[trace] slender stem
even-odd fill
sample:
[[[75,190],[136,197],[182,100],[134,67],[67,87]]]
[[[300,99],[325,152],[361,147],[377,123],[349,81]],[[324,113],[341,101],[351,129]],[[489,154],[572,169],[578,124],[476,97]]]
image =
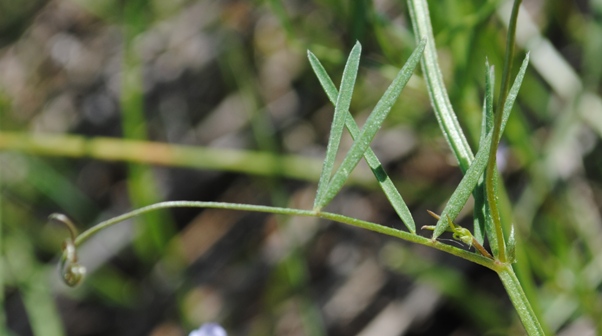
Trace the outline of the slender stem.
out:
[[[496,156],[501,133],[502,113],[508,93],[510,84],[510,72],[512,68],[512,63],[514,51],[516,24],[521,0],[515,0],[513,6],[508,34],[502,81],[500,89],[500,95],[496,109],[494,119],[493,135],[489,155],[489,159],[486,171],[486,186],[487,198],[496,235],[498,247],[498,257],[502,263],[507,261],[506,251],[503,234],[500,212],[498,208],[497,196],[495,188],[497,163]]]
[[[525,293],[522,288],[520,283],[513,270],[511,265],[508,264],[507,266],[499,270],[498,274],[520,318],[522,323],[526,330],[529,336],[533,336],[546,335],[536,315],[533,310]]]
[[[497,204],[497,195],[495,191],[495,185],[496,178],[494,174],[496,174],[496,162],[495,158],[497,149],[497,141],[492,141],[489,162],[486,171],[486,187],[487,199],[492,220],[494,226],[497,243],[498,259],[503,263],[507,262],[507,257],[501,222],[500,213]]]
[[[504,60],[504,66],[502,76],[502,82],[500,88],[500,93],[495,111],[502,111],[507,98],[510,86],[510,73],[512,68],[514,51],[515,49],[515,41],[517,21],[520,7],[522,0],[515,0],[513,6],[510,19],[507,36],[505,57]],[[495,116],[496,120],[501,117]]]
[[[80,234],[75,240],[75,245],[79,246],[98,232],[106,228],[133,217],[159,209],[184,207],[191,208],[203,208],[224,209],[244,211],[248,211],[297,216],[316,217],[330,220],[354,226],[387,235],[434,248],[451,254],[483,266],[496,271],[500,267],[494,261],[478,254],[461,249],[430,239],[403,231],[388,227],[375,223],[361,220],[334,213],[324,212],[318,212],[311,210],[306,210],[256,205],[216,202],[178,201],[169,201],[154,204],[149,206],[143,207],[100,223]]]

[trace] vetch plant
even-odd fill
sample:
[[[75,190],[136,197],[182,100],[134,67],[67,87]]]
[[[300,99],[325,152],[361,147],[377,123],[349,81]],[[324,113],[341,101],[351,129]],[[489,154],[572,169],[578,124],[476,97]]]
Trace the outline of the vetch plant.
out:
[[[510,82],[511,61],[513,56],[514,34],[520,1],[515,1],[509,32],[500,94],[494,112],[494,69],[487,64],[481,133],[478,151],[473,154],[459,125],[441,78],[426,0],[410,0],[409,4],[415,35],[419,40],[416,48],[371,112],[363,127],[358,126],[349,111],[360,60],[361,46],[359,42],[355,44],[348,57],[339,88],[335,85],[316,56],[308,50],[308,59],[326,94],[334,106],[334,114],[325,157],[312,210],[308,210],[256,205],[212,202],[174,201],[153,204],[102,222],[78,235],[69,219],[62,215],[51,215],[51,221],[64,223],[71,233],[64,245],[60,269],[63,280],[70,286],[78,285],[84,277],[85,270],[77,261],[77,248],[94,234],[105,228],[130,218],[159,209],[181,207],[225,209],[322,218],[370,230],[440,250],[489,268],[498,274],[526,330],[529,335],[544,335],[544,331],[523,290],[513,270],[515,242],[513,229],[507,240],[504,236],[497,201],[498,192],[497,187],[496,154],[499,142],[526,71],[529,59],[526,55],[512,86]],[[442,212],[441,216],[431,213],[438,220],[435,226],[425,225],[422,229],[431,230],[433,235],[429,238],[417,235],[415,222],[403,198],[371,149],[370,144],[420,61],[424,76],[439,125],[464,175]],[[339,192],[362,157],[365,159],[389,201],[408,231],[404,231],[334,213],[323,211]],[[472,193],[475,200],[475,229],[473,233],[453,223]],[[335,168],[335,161],[342,135],[346,128],[354,142],[339,166]],[[451,231],[454,239],[475,248],[474,252],[443,243],[438,239],[444,231]],[[191,335],[205,335],[202,328],[191,333]],[[485,239],[490,243],[491,253],[484,246]]]

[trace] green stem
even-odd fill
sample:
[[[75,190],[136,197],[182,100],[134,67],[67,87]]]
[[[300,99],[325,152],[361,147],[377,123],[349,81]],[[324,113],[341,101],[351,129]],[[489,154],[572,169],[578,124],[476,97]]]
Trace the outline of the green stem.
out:
[[[492,260],[475,253],[461,249],[420,236],[371,222],[361,220],[333,213],[325,212],[318,212],[311,210],[306,210],[256,205],[216,202],[180,201],[169,201],[150,205],[110,219],[100,223],[80,234],[75,240],[75,245],[79,246],[98,232],[106,228],[133,217],[153,211],[168,208],[207,208],[259,212],[285,215],[289,215],[322,218],[384,234],[414,243],[432,247],[486,267],[493,270],[497,270],[500,267]]]
[[[521,321],[529,336],[534,336],[545,335],[542,327],[530,304],[528,299],[523,290],[520,283],[513,270],[511,265],[507,265],[507,266],[499,270],[498,274],[519,316]]]
[[[424,52],[424,57],[422,63],[422,68],[429,93],[439,124],[459,163],[461,169],[465,173],[474,158],[463,134],[460,129],[442,80],[441,72],[438,65],[436,49],[426,0],[408,0],[411,18],[417,40],[426,38],[428,42]],[[531,308],[528,300],[510,265],[505,262],[506,257],[500,218],[492,183],[494,175],[488,172],[487,182],[490,186],[486,186],[488,202],[495,203],[492,207],[497,214],[494,218],[496,222],[496,235],[500,252],[499,257],[502,262],[495,262],[493,268],[499,275],[529,335],[545,335],[535,313]],[[494,169],[496,165],[495,158],[500,133],[499,129],[501,125],[499,121],[494,124],[498,129],[497,134],[493,134],[489,165],[487,170]],[[511,23],[507,52],[512,55],[513,51],[518,5],[516,0]],[[501,118],[509,83],[502,85],[502,93],[498,104],[502,107],[497,109],[496,118]],[[504,81],[509,82],[508,75],[511,64],[511,57],[507,56],[505,62]]]
[[[512,68],[514,51],[515,49],[515,39],[518,14],[522,0],[515,0],[513,6],[510,19],[507,36],[505,57],[504,60],[504,66],[502,76],[502,82],[500,88],[500,94],[498,98],[498,102],[496,107],[496,111],[502,111],[507,98],[510,86],[510,72]]]
[[[512,63],[514,51],[516,24],[521,0],[515,0],[512,11],[507,40],[502,81],[500,89],[500,95],[496,109],[494,119],[493,138],[491,144],[489,155],[489,159],[486,171],[486,188],[487,198],[494,227],[497,239],[499,260],[504,263],[507,261],[506,251],[500,214],[498,206],[496,190],[495,189],[497,160],[496,157],[498,145],[501,135],[502,113],[509,90],[510,82],[510,72],[512,68]]]

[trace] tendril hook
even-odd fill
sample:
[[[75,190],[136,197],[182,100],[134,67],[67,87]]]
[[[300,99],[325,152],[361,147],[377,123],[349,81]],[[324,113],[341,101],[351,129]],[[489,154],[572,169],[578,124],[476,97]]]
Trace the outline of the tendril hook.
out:
[[[86,271],[85,267],[80,265],[78,262],[77,251],[75,243],[75,240],[77,236],[77,229],[71,220],[63,214],[54,213],[49,216],[49,222],[58,223],[64,225],[70,233],[70,237],[63,242],[61,260],[59,266],[59,270],[61,277],[66,284],[71,287],[74,287],[83,281]]]

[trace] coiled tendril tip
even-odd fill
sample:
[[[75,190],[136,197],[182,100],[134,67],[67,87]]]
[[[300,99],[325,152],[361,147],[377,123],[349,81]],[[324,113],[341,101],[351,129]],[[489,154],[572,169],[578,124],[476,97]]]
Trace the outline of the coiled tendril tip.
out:
[[[49,221],[64,225],[68,230],[71,236],[65,240],[62,247],[62,252],[61,261],[59,265],[59,272],[63,280],[68,286],[73,287],[81,283],[85,275],[86,271],[85,267],[80,265],[78,262],[77,252],[75,244],[75,239],[77,236],[77,229],[71,220],[63,214],[54,213],[49,216]]]

